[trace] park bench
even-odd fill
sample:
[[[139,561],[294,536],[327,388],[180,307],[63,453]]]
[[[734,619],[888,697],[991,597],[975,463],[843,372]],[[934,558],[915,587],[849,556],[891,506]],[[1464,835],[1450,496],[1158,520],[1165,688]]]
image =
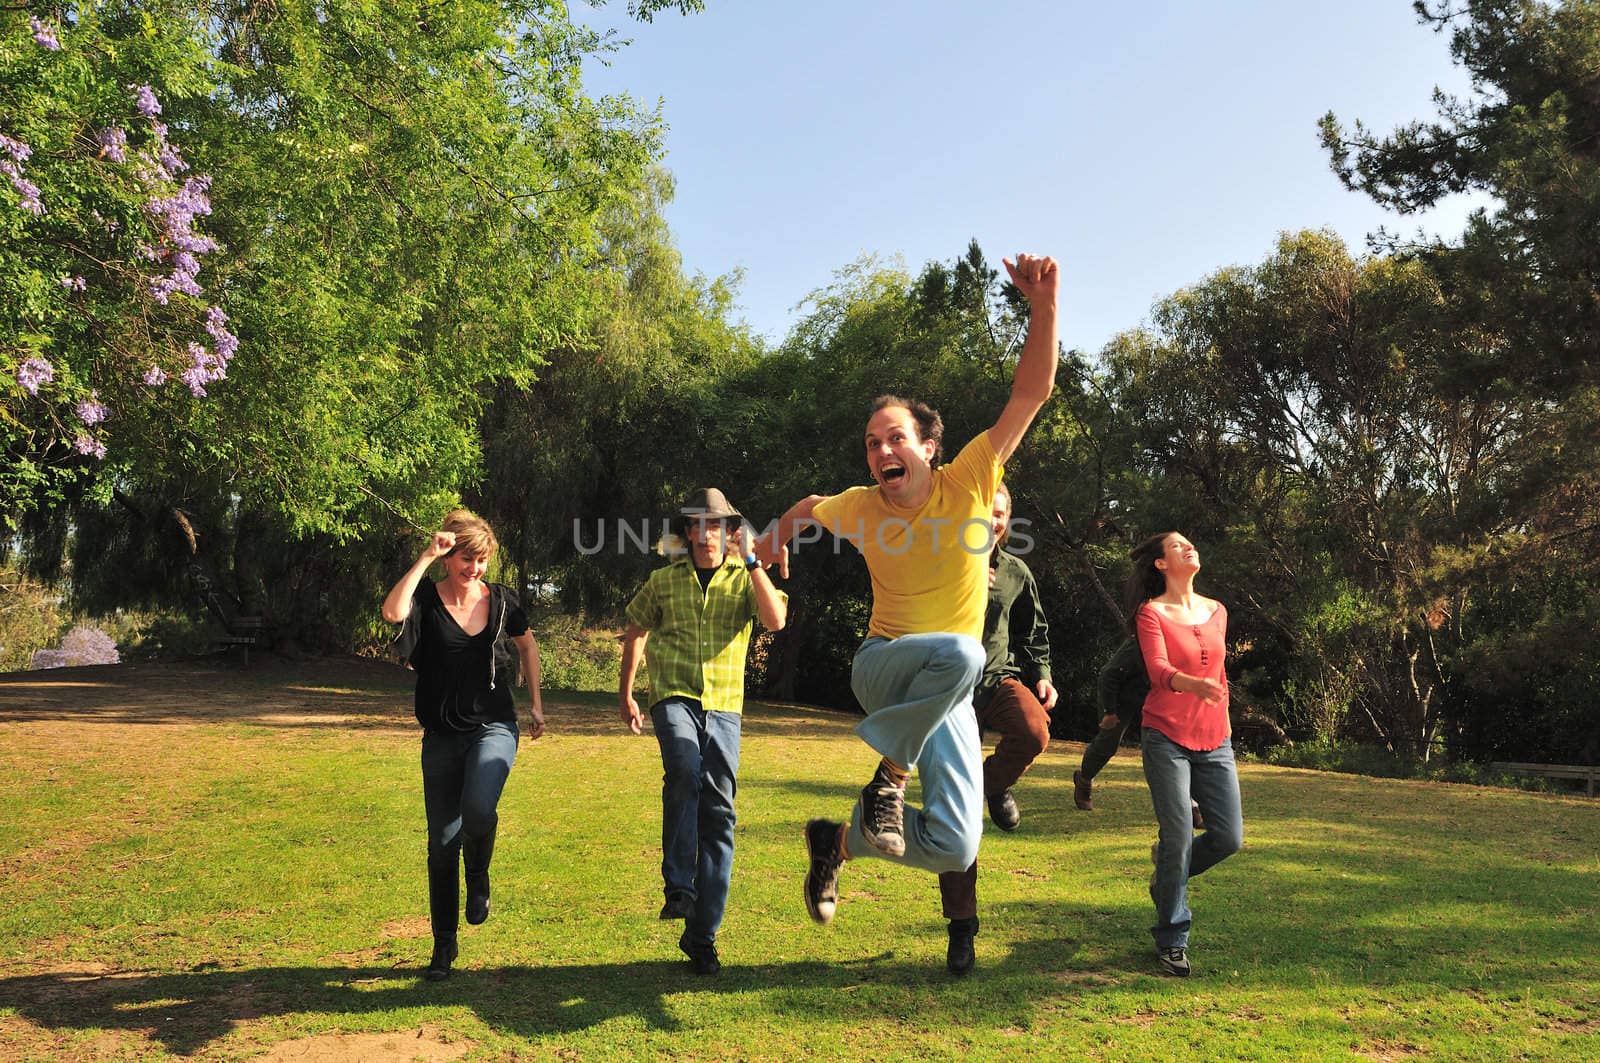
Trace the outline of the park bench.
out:
[[[1552,778],[1575,779],[1584,781],[1586,785],[1586,796],[1595,797],[1597,780],[1600,780],[1600,766],[1592,765],[1564,765],[1510,762],[1491,762],[1491,769],[1519,774],[1536,775]]]
[[[249,648],[258,643],[264,622],[264,617],[239,615],[227,607],[212,581],[198,564],[191,564],[189,571],[190,580],[196,592],[212,615],[223,628],[223,633],[212,637],[212,649],[223,651],[235,646],[241,648],[244,667],[248,667]]]
[[[234,646],[241,647],[244,667],[248,667],[249,647],[257,643],[263,623],[263,618],[256,616],[235,616],[228,625],[225,633],[213,637],[213,646],[225,649]]]

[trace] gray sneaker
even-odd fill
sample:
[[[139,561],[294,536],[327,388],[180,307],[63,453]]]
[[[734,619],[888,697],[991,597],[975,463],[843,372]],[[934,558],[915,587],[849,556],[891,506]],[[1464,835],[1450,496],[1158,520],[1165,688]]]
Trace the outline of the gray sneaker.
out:
[[[1181,946],[1174,946],[1167,948],[1157,948],[1158,959],[1166,973],[1176,977],[1188,977],[1191,970],[1185,947]]]
[[[835,913],[838,899],[837,887],[838,873],[843,861],[838,852],[838,831],[841,824],[817,817],[807,824],[804,835],[809,857],[809,867],[805,882],[805,899],[807,910],[814,922],[825,925],[831,923]]]
[[[897,857],[905,855],[905,842],[903,834],[904,789],[882,781],[876,777],[861,791],[861,830],[868,843],[885,855]]]

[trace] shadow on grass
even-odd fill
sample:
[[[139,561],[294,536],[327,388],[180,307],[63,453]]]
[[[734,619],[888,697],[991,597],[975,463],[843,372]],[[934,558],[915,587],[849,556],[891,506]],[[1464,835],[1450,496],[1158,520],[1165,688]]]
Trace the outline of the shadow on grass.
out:
[[[0,978],[0,1000],[39,1027],[50,1030],[117,1031],[147,1035],[174,1054],[194,1055],[241,1025],[280,1015],[360,1016],[420,1008],[469,1008],[495,1030],[529,1039],[584,1030],[618,1017],[635,1017],[652,1030],[671,1034],[684,1028],[668,998],[697,991],[747,995],[753,990],[778,990],[773,1011],[788,1013],[787,999],[814,1018],[854,1011],[850,1003],[819,1009],[815,1000],[870,981],[926,988],[929,981],[952,981],[922,965],[894,961],[892,952],[839,963],[806,962],[726,968],[717,980],[697,978],[684,962],[656,960],[613,965],[459,968],[445,983],[426,983],[415,969],[376,967],[269,967],[235,970],[203,969],[187,972],[53,973]]]
[[[495,1031],[529,1040],[578,1032],[627,1017],[658,1033],[689,1033],[683,994],[716,993],[736,999],[743,1015],[761,1012],[802,1023],[872,1024],[889,1015],[937,1015],[940,1023],[983,1026],[1141,984],[1156,992],[1272,992],[1346,987],[1352,993],[1384,992],[1384,987],[1428,985],[1510,1000],[1541,984],[1573,985],[1589,970],[1582,916],[1593,909],[1587,874],[1572,868],[1493,866],[1455,875],[1415,855],[1409,880],[1347,875],[1366,860],[1348,851],[1324,854],[1325,872],[1288,871],[1268,876],[1230,874],[1271,856],[1245,851],[1197,881],[1197,975],[1183,990],[1159,976],[1146,928],[1151,914],[1135,889],[1093,905],[1059,899],[986,904],[976,975],[954,980],[942,970],[943,922],[923,917],[895,932],[891,945],[844,925],[826,931],[796,926],[796,935],[839,934],[860,951],[845,959],[744,964],[734,943],[720,979],[696,978],[683,961],[658,959],[558,966],[461,967],[446,983],[424,983],[417,967],[347,966],[200,968],[183,972],[54,972],[0,977],[0,1002],[40,1028],[53,1031],[120,1031],[148,1037],[180,1056],[199,1053],[240,1026],[280,1016],[379,1016],[351,1026],[383,1025],[382,1015],[422,1008],[467,1008]],[[1507,912],[1507,883],[1517,880],[1517,915]],[[1400,914],[1418,906],[1435,910],[1421,918]],[[996,1014],[997,999],[1014,1004]]]
[[[371,658],[327,657],[298,662],[270,656],[246,668],[219,660],[125,664],[0,673],[0,723],[17,722],[155,724],[234,722],[271,727],[310,729],[322,727],[416,731],[411,705],[415,674],[396,664]],[[552,736],[617,737],[625,735],[614,693],[545,690],[544,701]],[[746,734],[786,738],[833,737],[859,720],[854,716],[790,703],[747,702]],[[528,704],[525,687],[515,690],[519,706]]]

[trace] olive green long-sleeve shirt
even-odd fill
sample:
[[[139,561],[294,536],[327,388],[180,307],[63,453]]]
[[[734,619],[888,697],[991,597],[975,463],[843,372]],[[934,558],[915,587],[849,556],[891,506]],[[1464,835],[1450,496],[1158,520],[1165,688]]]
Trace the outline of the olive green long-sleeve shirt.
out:
[[[1118,717],[1124,723],[1132,722],[1140,713],[1150,687],[1150,683],[1137,638],[1128,638],[1119,647],[1113,656],[1099,672],[1097,686],[1097,704],[1102,717],[1109,715]]]
[[[984,628],[983,644],[986,656],[984,672],[974,692],[974,705],[980,708],[986,705],[1004,678],[1015,678],[1033,691],[1039,681],[1051,679],[1048,627],[1034,576],[1023,561],[1004,550],[996,550],[991,557],[994,579],[989,591]]]

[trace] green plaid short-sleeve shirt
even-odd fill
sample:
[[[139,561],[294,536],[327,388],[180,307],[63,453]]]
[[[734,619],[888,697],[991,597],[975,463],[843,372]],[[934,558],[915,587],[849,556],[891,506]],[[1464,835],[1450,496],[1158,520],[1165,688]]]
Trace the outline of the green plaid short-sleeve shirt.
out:
[[[730,554],[703,592],[691,560],[684,558],[653,572],[626,608],[628,619],[651,634],[644,648],[653,704],[675,695],[699,700],[706,711],[741,712],[743,703],[745,664],[749,641],[758,612],[752,580],[740,560]]]

